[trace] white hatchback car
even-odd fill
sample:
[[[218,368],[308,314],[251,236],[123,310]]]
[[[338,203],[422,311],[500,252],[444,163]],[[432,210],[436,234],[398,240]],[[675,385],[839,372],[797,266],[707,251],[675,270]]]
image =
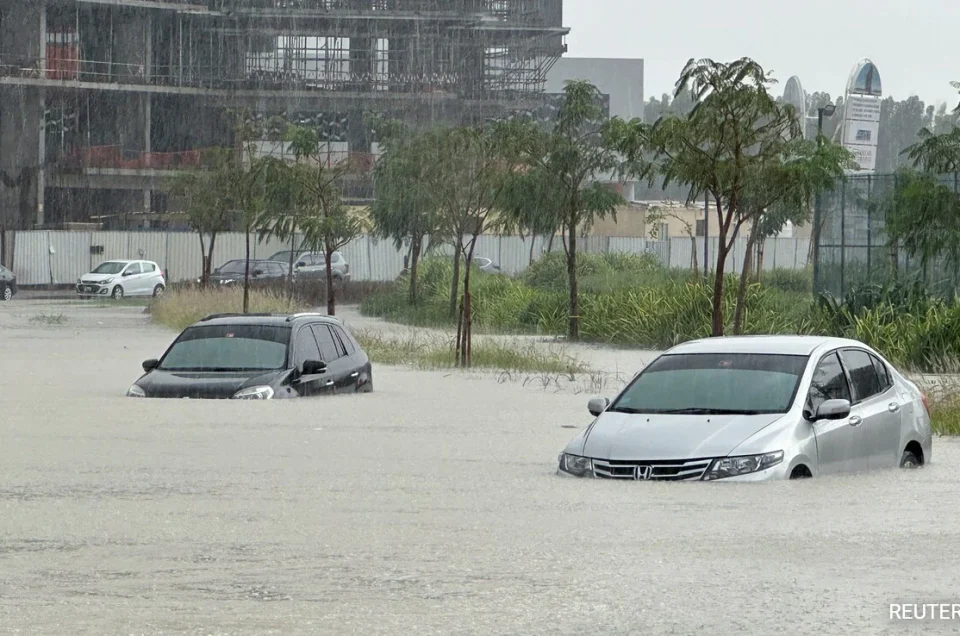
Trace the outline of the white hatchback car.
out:
[[[110,260],[102,263],[89,273],[77,280],[76,289],[78,295],[84,297],[111,297],[118,300],[126,296],[158,296],[162,294],[166,285],[163,271],[155,262],[139,260]]]

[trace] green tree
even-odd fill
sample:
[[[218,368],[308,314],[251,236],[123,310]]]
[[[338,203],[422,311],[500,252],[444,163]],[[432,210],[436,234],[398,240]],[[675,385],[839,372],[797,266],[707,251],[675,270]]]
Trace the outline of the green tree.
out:
[[[298,206],[303,210],[297,217],[304,236],[304,244],[314,250],[323,251],[325,255],[327,309],[328,315],[335,315],[335,295],[332,271],[332,254],[353,240],[365,230],[364,218],[346,208],[342,200],[342,180],[353,168],[349,159],[331,164],[328,156],[321,150],[320,133],[313,127],[290,125],[285,132],[285,138],[289,145],[297,164],[291,168],[292,186]]]
[[[204,152],[203,163],[200,170],[180,173],[172,179],[169,188],[171,193],[181,198],[184,204],[188,224],[198,235],[201,247],[202,265],[201,286],[206,287],[209,283],[216,240],[219,234],[228,230],[232,227],[236,213],[233,200],[232,184],[238,167],[235,160],[237,156],[229,149],[215,148]]]
[[[375,232],[380,238],[391,239],[399,250],[408,242],[410,246],[409,279],[409,304],[416,304],[418,299],[418,266],[425,247],[443,242],[438,200],[427,185],[428,171],[435,161],[435,148],[430,142],[432,137],[414,133],[396,122],[378,122],[377,128],[383,153],[374,169],[375,198],[370,210]]]
[[[577,272],[578,235],[588,230],[596,219],[615,215],[616,207],[624,201],[614,189],[595,181],[599,178],[639,171],[646,130],[641,120],[626,122],[618,118],[608,118],[600,104],[600,91],[589,82],[575,81],[566,84],[562,101],[551,129],[545,130],[529,119],[517,119],[503,123],[500,133],[514,169],[506,192],[511,195],[502,202],[506,218],[515,225],[540,204],[528,197],[549,193],[549,206],[540,205],[538,223],[561,230],[566,255],[569,291],[569,338],[575,341],[580,339],[580,314]]]
[[[708,59],[689,61],[678,78],[676,93],[691,89],[697,103],[687,117],[668,116],[657,122],[651,132],[651,144],[655,151],[656,173],[667,183],[678,182],[690,187],[689,202],[700,201],[705,195],[713,200],[719,228],[714,282],[712,332],[715,337],[724,334],[724,312],[723,295],[726,261],[742,226],[777,201],[775,190],[764,183],[767,178],[796,178],[790,169],[805,170],[791,164],[792,157],[786,147],[803,139],[803,128],[792,106],[779,103],[767,90],[775,81],[759,64],[747,57],[732,62],[724,63]]]

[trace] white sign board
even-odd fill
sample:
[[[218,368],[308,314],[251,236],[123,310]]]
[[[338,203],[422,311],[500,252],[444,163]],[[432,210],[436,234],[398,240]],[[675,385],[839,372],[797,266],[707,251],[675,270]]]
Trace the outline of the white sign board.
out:
[[[879,97],[852,94],[848,94],[846,102],[842,144],[853,153],[860,168],[854,172],[862,173],[873,172],[876,168],[876,159],[880,124],[881,102]]]

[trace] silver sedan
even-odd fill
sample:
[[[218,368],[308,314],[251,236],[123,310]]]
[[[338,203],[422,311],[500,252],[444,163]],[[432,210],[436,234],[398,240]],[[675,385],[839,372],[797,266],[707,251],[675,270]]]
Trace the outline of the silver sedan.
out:
[[[558,474],[565,476],[637,480],[757,481],[796,478],[897,467],[918,467],[932,460],[931,422],[924,394],[876,351],[855,340],[806,336],[746,336],[691,341],[671,349],[649,364],[611,401],[596,397],[587,406],[596,419],[569,443],[559,458]]]

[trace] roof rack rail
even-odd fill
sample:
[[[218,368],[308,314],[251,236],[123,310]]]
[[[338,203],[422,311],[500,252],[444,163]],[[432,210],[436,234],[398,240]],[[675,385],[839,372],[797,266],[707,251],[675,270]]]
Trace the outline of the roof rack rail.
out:
[[[203,322],[215,319],[235,317],[271,317],[275,315],[270,313],[245,313],[228,312],[224,313],[218,313],[207,315],[199,321]]]
[[[318,317],[332,320],[343,323],[338,317],[325,314],[318,312],[302,312],[290,315],[289,315],[285,321],[290,322],[296,319],[306,317]]]

